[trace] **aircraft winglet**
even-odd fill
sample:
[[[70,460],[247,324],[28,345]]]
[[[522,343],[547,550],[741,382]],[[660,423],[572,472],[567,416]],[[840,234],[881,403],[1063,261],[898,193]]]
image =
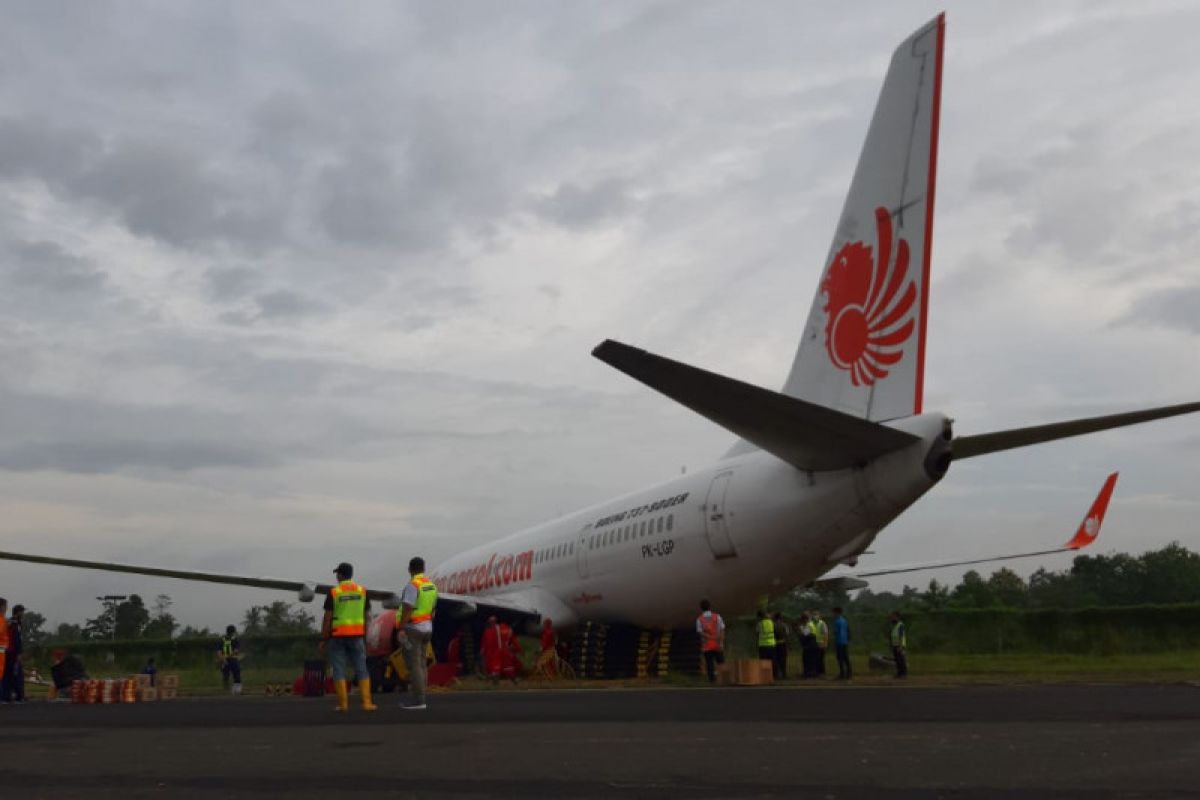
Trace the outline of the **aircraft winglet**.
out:
[[[1073,538],[1064,545],[1065,549],[1078,550],[1091,544],[1098,537],[1108,505],[1117,481],[1119,473],[1115,472],[1108,477],[1080,525]]]
[[[1105,514],[1116,484],[1119,473],[1115,472],[1109,475],[1079,526],[1075,534],[1067,543],[1056,549],[1030,552],[1005,554],[971,559],[933,562],[884,568],[873,568],[866,571],[841,574],[816,581],[812,585],[818,589],[827,584],[843,589],[849,586],[831,582],[841,579],[849,579],[861,582],[864,578],[945,568],[1003,561],[1077,551],[1091,544],[1098,537]]]

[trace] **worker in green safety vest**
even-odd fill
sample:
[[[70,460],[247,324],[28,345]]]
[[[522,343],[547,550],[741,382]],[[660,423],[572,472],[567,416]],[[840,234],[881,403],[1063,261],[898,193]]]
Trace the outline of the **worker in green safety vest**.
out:
[[[763,660],[774,661],[776,643],[773,622],[764,610],[758,610],[756,628],[759,658]]]
[[[427,665],[425,658],[426,649],[432,637],[438,594],[437,586],[424,574],[425,563],[422,557],[413,557],[409,563],[410,580],[401,594],[401,608],[397,611],[396,625],[397,643],[404,652],[410,675],[409,683],[410,701],[401,704],[402,708],[409,710],[426,710]]]

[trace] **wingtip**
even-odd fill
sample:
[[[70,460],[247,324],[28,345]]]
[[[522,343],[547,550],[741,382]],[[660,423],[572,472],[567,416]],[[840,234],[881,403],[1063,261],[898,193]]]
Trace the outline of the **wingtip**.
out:
[[[1072,539],[1066,542],[1065,549],[1074,550],[1079,550],[1091,544],[1098,538],[1105,515],[1119,475],[1119,471],[1115,471],[1108,476]]]

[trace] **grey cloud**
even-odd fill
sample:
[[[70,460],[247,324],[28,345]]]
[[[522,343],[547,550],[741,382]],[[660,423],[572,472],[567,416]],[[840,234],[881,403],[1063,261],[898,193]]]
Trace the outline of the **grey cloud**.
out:
[[[1160,327],[1173,328],[1195,334],[1200,334],[1200,285],[1193,286],[1164,288],[1148,292],[1137,298],[1128,313],[1117,322],[1117,324],[1134,324],[1147,327]]]
[[[60,127],[42,119],[0,118],[0,176],[11,178],[30,178],[41,179],[51,186],[60,188],[74,180],[103,149],[100,138],[85,131]]]
[[[278,320],[297,319],[323,313],[328,310],[328,306],[322,303],[290,290],[279,290],[260,295],[255,298],[259,311],[259,317],[263,319]]]
[[[60,441],[36,442],[0,448],[0,468],[15,471],[51,470],[80,473],[107,473],[127,469],[164,469],[174,471],[185,471],[204,468],[260,468],[279,465],[279,458],[246,446],[219,442],[157,439],[151,441],[66,442]]]
[[[631,205],[625,182],[617,179],[608,179],[585,187],[570,182],[561,184],[554,193],[539,200],[534,206],[544,217],[566,228],[581,229],[604,223],[622,215]]]
[[[91,261],[66,252],[62,247],[52,242],[17,242],[12,247],[17,264],[10,274],[15,284],[35,289],[64,293],[91,293],[100,289],[106,282],[106,274],[94,266]]]
[[[226,241],[257,248],[266,246],[280,235],[286,210],[263,200],[261,190],[248,195],[232,176],[220,177],[199,153],[163,140],[113,138],[109,143],[92,134],[38,119],[7,119],[0,122],[0,177],[40,180],[66,202],[88,201],[103,212],[116,216],[132,233],[180,247],[195,248]]]
[[[227,238],[247,244],[263,244],[270,240],[277,223],[260,210],[239,209],[232,191],[203,168],[197,154],[176,146],[152,141],[125,141],[117,144],[106,156],[73,178],[71,187],[119,216],[131,232],[182,247],[197,247],[217,239]]]
[[[239,265],[238,267],[211,267],[205,273],[205,279],[208,285],[210,296],[215,300],[222,302],[241,299],[253,291],[260,282],[259,271]]]

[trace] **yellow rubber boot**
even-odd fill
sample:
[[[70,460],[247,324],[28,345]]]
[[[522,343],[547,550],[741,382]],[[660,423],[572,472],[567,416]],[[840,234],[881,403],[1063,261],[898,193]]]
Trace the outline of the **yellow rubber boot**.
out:
[[[369,679],[364,679],[359,682],[359,690],[361,695],[362,711],[372,712],[377,710],[377,706],[372,701],[371,683]]]
[[[349,686],[348,681],[342,680],[334,681],[337,700],[337,705],[334,711],[343,712],[348,711],[348,700]]]

